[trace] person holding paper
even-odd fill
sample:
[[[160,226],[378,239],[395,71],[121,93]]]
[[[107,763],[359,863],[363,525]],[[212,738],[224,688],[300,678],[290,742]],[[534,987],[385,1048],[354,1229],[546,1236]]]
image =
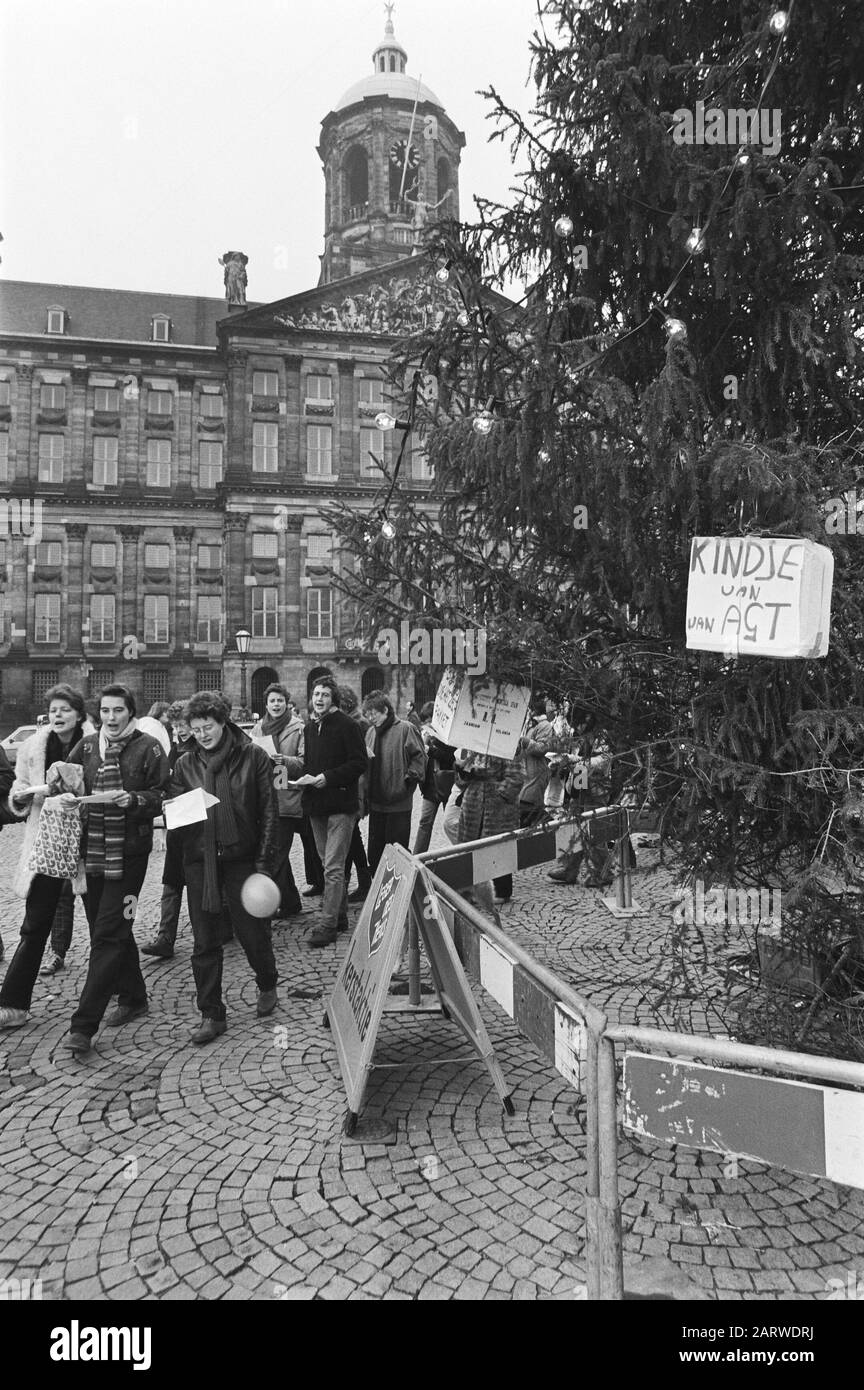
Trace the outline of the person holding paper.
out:
[[[137,728],[135,697],[126,686],[115,684],[104,687],[100,696],[100,735],[86,735],[70,753],[68,762],[83,766],[85,792],[94,799],[87,807],[82,847],[87,885],[86,908],[91,938],[91,950],[87,976],[64,1045],[75,1054],[88,1052],[112,995],[118,994],[118,1006],[105,1021],[107,1027],[118,1027],[148,1012],[147,996],[132,928],[153,842],[153,819],[160,811],[169,776],[168,761],[159,742]]]
[[[296,785],[304,787],[303,808],[309,815],[318,851],[324,865],[324,888],[321,926],[309,938],[308,945],[317,948],[335,943],[338,932],[348,928],[347,888],[345,874],[345,862],[353,834],[358,805],[358,781],[368,768],[364,739],[358,724],[339,708],[338,685],[330,675],[316,679],[311,698],[312,715],[305,731],[303,758],[286,759],[288,776],[297,778]]]
[[[196,1046],[210,1043],[227,1031],[226,1010],[222,993],[223,945],[227,938],[222,915],[223,894],[233,928],[254,973],[258,990],[257,1017],[270,1016],[277,1004],[277,973],[272,947],[269,920],[251,916],[242,903],[241,891],[245,882],[254,872],[272,876],[276,850],[278,812],[270,760],[230,719],[230,704],[216,692],[203,692],[190,699],[187,715],[197,748],[177,761],[169,791],[171,797],[202,791],[217,800],[202,808],[201,818],[179,829],[194,945],[191,959],[202,1023],[190,1036]]]
[[[83,734],[96,732],[86,716],[83,694],[66,685],[58,685],[47,691],[48,721],[19,748],[8,804],[11,812],[26,823],[14,884],[15,891],[27,900],[19,943],[0,989],[0,1028],[22,1027],[28,1020],[30,1002],[50,932],[52,944],[51,974],[62,968],[72,935],[74,907],[73,884],[70,879],[56,879],[32,872],[27,866],[36,838],[42,806],[48,793],[48,775],[54,764],[63,764]],[[85,887],[83,873],[74,883],[74,893],[83,894]],[[51,795],[63,790],[58,783]]]
[[[159,959],[173,959],[185,881],[182,860],[182,841],[175,831],[166,830],[165,860],[163,870],[159,928],[153,941],[142,947],[142,953]],[[176,701],[166,708],[173,736],[168,758],[172,774],[178,760],[183,754],[194,750],[195,744],[188,722],[187,701]]]
[[[280,889],[281,901],[278,916],[272,926],[282,925],[285,919],[302,914],[302,903],[293,875],[290,858],[294,835],[302,833],[302,791],[298,788],[285,786],[284,758],[302,756],[304,725],[291,702],[290,692],[282,685],[273,682],[264,692],[266,714],[250,731],[252,740],[268,740],[270,745],[264,747],[274,764],[274,783],[278,804],[277,845],[273,876]]]

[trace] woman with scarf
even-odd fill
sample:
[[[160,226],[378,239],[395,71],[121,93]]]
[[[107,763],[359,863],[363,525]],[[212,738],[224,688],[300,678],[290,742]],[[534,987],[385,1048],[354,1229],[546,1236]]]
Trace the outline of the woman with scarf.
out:
[[[86,717],[83,695],[67,685],[58,685],[47,691],[48,721],[20,747],[8,802],[10,811],[26,823],[14,884],[15,891],[26,899],[25,916],[18,946],[7,971],[0,994],[0,1028],[22,1027],[28,1020],[32,994],[50,931],[53,957],[42,973],[53,973],[62,968],[72,935],[75,893],[82,894],[85,887],[83,873],[75,880],[50,878],[29,869],[28,864],[35,842],[50,771],[56,763],[64,763],[83,735],[96,732]]]
[[[374,876],[386,845],[393,842],[409,849],[413,798],[417,787],[422,784],[426,769],[426,755],[421,737],[411,722],[397,718],[391,700],[382,691],[369,693],[363,704],[363,714],[370,724],[366,734],[366,745],[369,762],[368,786],[369,828],[368,858],[370,873]]]
[[[270,738],[275,751],[268,755],[272,758],[278,810],[276,829],[276,852],[273,875],[281,894],[280,906],[273,927],[287,925],[287,919],[302,914],[302,904],[292,871],[290,855],[295,833],[302,836],[302,789],[284,785],[287,780],[284,764],[285,757],[302,756],[304,726],[291,701],[290,694],[284,686],[274,682],[264,692],[266,714],[249,732],[253,740]]]
[[[169,777],[168,761],[159,742],[137,728],[135,699],[127,687],[118,684],[105,687],[100,696],[100,734],[85,736],[69,755],[69,762],[83,766],[85,794],[98,796],[100,800],[87,806],[82,846],[87,886],[86,908],[92,941],[87,977],[64,1044],[74,1053],[87,1053],[112,995],[118,994],[118,1007],[105,1019],[106,1026],[118,1027],[148,1012],[147,996],[133,933],[135,915],[153,841],[153,818],[159,813]]]
[[[247,878],[256,871],[272,877],[275,860],[278,814],[271,763],[266,751],[252,743],[230,719],[229,702],[214,692],[202,692],[189,700],[188,719],[197,747],[177,762],[169,791],[172,797],[201,787],[218,799],[208,807],[205,820],[182,828],[183,860],[193,940],[192,965],[202,1023],[191,1035],[192,1043],[205,1045],[227,1031],[226,1012],[222,994],[223,943],[228,939],[222,919],[223,893],[236,935],[253,970],[258,988],[257,1017],[270,1016],[277,1004],[277,978],[269,920],[251,916],[242,903],[241,890]]]

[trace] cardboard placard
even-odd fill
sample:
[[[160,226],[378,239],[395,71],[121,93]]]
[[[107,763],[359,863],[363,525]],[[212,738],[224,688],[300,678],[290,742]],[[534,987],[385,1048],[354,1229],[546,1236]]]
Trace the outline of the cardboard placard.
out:
[[[530,692],[528,688],[494,680],[486,676],[469,676],[456,668],[450,668],[445,673],[438,687],[431,724],[434,734],[443,742],[454,747],[489,756],[511,759],[515,757],[529,706]]]
[[[834,560],[830,549],[807,539],[792,537],[750,537],[694,537],[691,546],[686,615],[686,646],[691,649],[722,652],[732,655],[769,656],[781,659],[823,657],[828,650]]]

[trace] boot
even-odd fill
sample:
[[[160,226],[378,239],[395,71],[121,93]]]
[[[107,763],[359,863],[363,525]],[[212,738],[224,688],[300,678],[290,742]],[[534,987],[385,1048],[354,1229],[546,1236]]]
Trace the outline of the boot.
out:
[[[549,872],[547,876],[552,880],[564,884],[575,884],[578,880],[582,864],[583,850],[564,856],[565,862],[563,867]]]

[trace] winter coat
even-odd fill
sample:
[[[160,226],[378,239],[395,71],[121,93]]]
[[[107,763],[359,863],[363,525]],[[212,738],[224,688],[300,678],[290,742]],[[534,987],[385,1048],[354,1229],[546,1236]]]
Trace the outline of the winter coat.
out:
[[[8,760],[7,756],[4,750],[0,747],[0,801],[4,801],[10,790],[14,780],[14,771]]]
[[[384,729],[368,728],[366,735],[366,748],[370,762],[369,785],[369,805],[372,812],[394,813],[410,811],[416,787],[422,783],[426,769],[426,756],[421,736],[415,726],[407,720],[396,719]],[[373,759],[378,759],[377,765],[373,764]]]
[[[442,742],[432,735],[427,735],[425,747],[427,761],[426,770],[421,789],[423,799],[440,803],[442,799],[436,784],[435,775],[437,771],[453,771],[456,751],[453,747]]]
[[[35,841],[41,810],[46,794],[40,793],[19,806],[11,801],[14,795],[31,787],[45,784],[47,770],[45,765],[48,740],[52,731],[51,725],[42,725],[18,750],[14,780],[10,791],[9,809],[20,819],[26,821],[23,841],[13,884],[14,891],[22,897],[27,897],[34,875],[27,866]],[[72,880],[74,893],[81,894],[87,891],[82,862],[76,879]],[[81,729],[84,735],[95,733],[94,726],[86,719]]]
[[[160,742],[136,728],[119,755],[119,765],[123,788],[135,796],[135,804],[125,811],[124,863],[150,854],[153,842],[153,818],[161,813],[163,797],[170,775],[168,760]],[[99,746],[99,736],[94,733],[83,737],[69,755],[68,761],[83,765],[86,794],[91,794],[102,759]],[[81,853],[86,858],[87,831],[85,822]]]
[[[278,763],[272,761],[274,787],[276,791],[279,817],[301,818],[303,814],[302,807],[302,788],[288,787],[283,785],[288,779],[287,769]],[[295,714],[277,736],[271,735],[278,753],[283,756],[292,758],[303,757],[305,727],[302,720]],[[257,739],[266,737],[260,720],[250,732],[251,738]]]
[[[273,783],[272,761],[263,749],[246,739],[237,741],[226,763],[232,794],[231,804],[239,838],[236,844],[225,847],[220,857],[226,861],[254,863],[255,870],[269,875],[272,871],[276,848],[278,809]],[[183,755],[176,764],[167,795],[173,797],[204,786],[207,763],[197,744],[194,750]],[[183,864],[203,861],[205,857],[204,821],[178,828],[176,833],[182,837]]]
[[[362,733],[357,722],[340,709],[331,709],[320,721],[310,718],[304,730],[304,756],[290,759],[286,763],[289,779],[305,774],[316,776],[324,773],[326,785],[321,788],[304,788],[302,800],[303,814],[324,817],[333,814],[358,814],[358,781],[367,769],[367,755]]]
[[[539,718],[522,743],[521,755],[525,764],[525,780],[518,798],[519,802],[534,805],[543,805],[544,794],[549,781],[549,764],[544,756],[547,752],[564,751],[571,740],[559,738],[556,734],[552,723],[544,716]]]
[[[518,757],[512,760],[496,758],[480,759],[479,755],[469,754],[461,773],[467,784],[462,795],[459,828],[459,844],[465,842],[516,830],[519,823],[518,795],[523,781],[523,763]]]

